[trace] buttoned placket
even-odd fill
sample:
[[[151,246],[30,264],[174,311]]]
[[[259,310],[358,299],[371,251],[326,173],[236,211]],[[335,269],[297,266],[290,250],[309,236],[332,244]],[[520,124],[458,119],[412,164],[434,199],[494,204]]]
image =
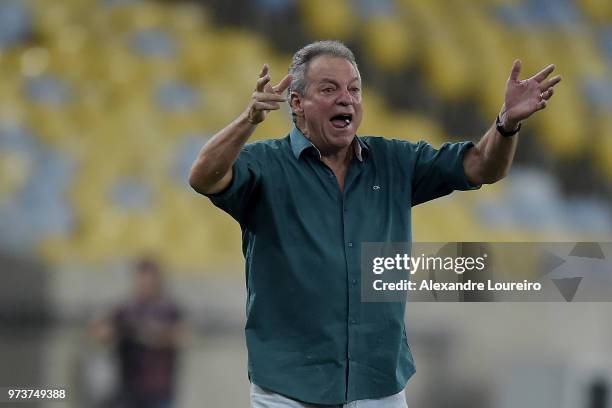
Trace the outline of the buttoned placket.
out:
[[[346,393],[345,397],[348,398],[350,389],[351,367],[355,358],[354,345],[354,340],[358,334],[357,329],[360,319],[360,292],[358,276],[359,265],[353,265],[354,251],[359,251],[359,243],[354,241],[354,231],[351,230],[349,221],[350,217],[348,205],[352,190],[359,175],[363,168],[363,162],[353,159],[347,171],[344,192],[338,190],[340,199],[340,212],[342,221],[344,246],[344,253],[346,269],[347,283],[347,297],[348,301],[347,316],[347,345],[346,354],[347,362],[346,385]]]
[[[315,148],[312,153],[312,158],[319,163],[329,183],[332,183],[337,195],[337,200],[339,207],[338,213],[340,214],[342,225],[343,249],[345,264],[346,283],[348,304],[347,307],[347,339],[346,352],[347,366],[345,390],[345,398],[349,398],[350,389],[351,365],[354,364],[355,354],[355,348],[354,341],[357,337],[358,326],[361,317],[360,312],[361,292],[359,282],[360,265],[353,265],[351,252],[360,250],[360,243],[356,242],[351,237],[354,232],[347,229],[349,216],[348,199],[358,177],[362,171],[365,163],[354,156],[350,164],[345,177],[344,191],[340,191],[339,184],[333,171],[321,160],[319,153]]]

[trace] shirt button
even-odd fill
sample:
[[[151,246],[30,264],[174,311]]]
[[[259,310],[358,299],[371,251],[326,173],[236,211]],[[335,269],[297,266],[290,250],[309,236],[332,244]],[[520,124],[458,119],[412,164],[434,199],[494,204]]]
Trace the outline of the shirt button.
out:
[[[348,242],[348,247],[353,247],[353,243],[352,242]]]
[[[353,324],[356,324],[356,319],[351,319],[351,321],[349,321]]]
[[[357,280],[356,279],[352,279],[351,282],[353,285],[357,284]]]

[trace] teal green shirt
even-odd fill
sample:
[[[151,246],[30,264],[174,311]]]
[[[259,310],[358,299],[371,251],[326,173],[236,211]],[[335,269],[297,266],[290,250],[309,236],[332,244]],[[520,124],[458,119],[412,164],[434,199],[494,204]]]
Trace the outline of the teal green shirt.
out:
[[[469,184],[464,173],[463,154],[473,143],[446,143],[438,151],[425,142],[413,143],[376,137],[357,137],[357,152],[349,166],[342,193],[332,172],[321,160],[318,151],[295,126],[286,138],[254,142],[244,147],[233,167],[233,180],[225,191],[209,196],[214,204],[228,213],[240,223],[246,264],[246,333],[249,378],[257,385],[304,402],[320,404],[340,404],[360,399],[381,398],[401,391],[415,370],[404,326],[405,302],[366,303],[361,301],[360,262],[361,242],[409,242],[411,238],[411,206],[460,190],[478,188]]]

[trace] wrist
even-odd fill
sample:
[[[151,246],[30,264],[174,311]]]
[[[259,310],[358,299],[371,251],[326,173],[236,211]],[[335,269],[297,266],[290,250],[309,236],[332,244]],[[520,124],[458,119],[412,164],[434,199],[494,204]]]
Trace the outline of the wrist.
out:
[[[508,112],[506,108],[506,104],[504,103],[501,110],[497,117],[496,122],[496,126],[501,126],[502,133],[506,134],[510,133],[514,134],[520,130],[521,122],[509,118]]]
[[[506,119],[504,120],[499,114],[496,119],[496,128],[499,134],[500,134],[504,137],[509,137],[513,136],[518,133],[521,127],[521,123],[519,122],[510,121]]]
[[[518,131],[519,125],[520,127],[520,122],[516,121],[513,121],[506,118],[500,118],[500,123],[503,129],[507,132],[511,132]]]
[[[250,110],[246,110],[239,115],[237,119],[238,124],[242,126],[249,127],[254,127],[259,123],[254,121],[250,114]]]

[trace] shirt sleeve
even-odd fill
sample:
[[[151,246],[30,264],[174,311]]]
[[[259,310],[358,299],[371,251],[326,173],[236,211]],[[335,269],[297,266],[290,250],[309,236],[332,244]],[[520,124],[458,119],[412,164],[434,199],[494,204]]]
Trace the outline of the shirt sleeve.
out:
[[[223,191],[213,194],[206,195],[214,205],[226,212],[242,225],[245,219],[247,209],[251,203],[255,191],[259,183],[261,172],[260,164],[254,154],[245,146],[242,150],[232,168],[233,172],[232,179],[229,185]]]
[[[426,142],[422,141],[414,145],[414,159],[412,173],[412,206],[449,194],[455,190],[471,190],[478,189],[481,185],[470,184],[464,170],[463,160],[465,152],[474,146],[473,142],[444,143],[438,150]]]

